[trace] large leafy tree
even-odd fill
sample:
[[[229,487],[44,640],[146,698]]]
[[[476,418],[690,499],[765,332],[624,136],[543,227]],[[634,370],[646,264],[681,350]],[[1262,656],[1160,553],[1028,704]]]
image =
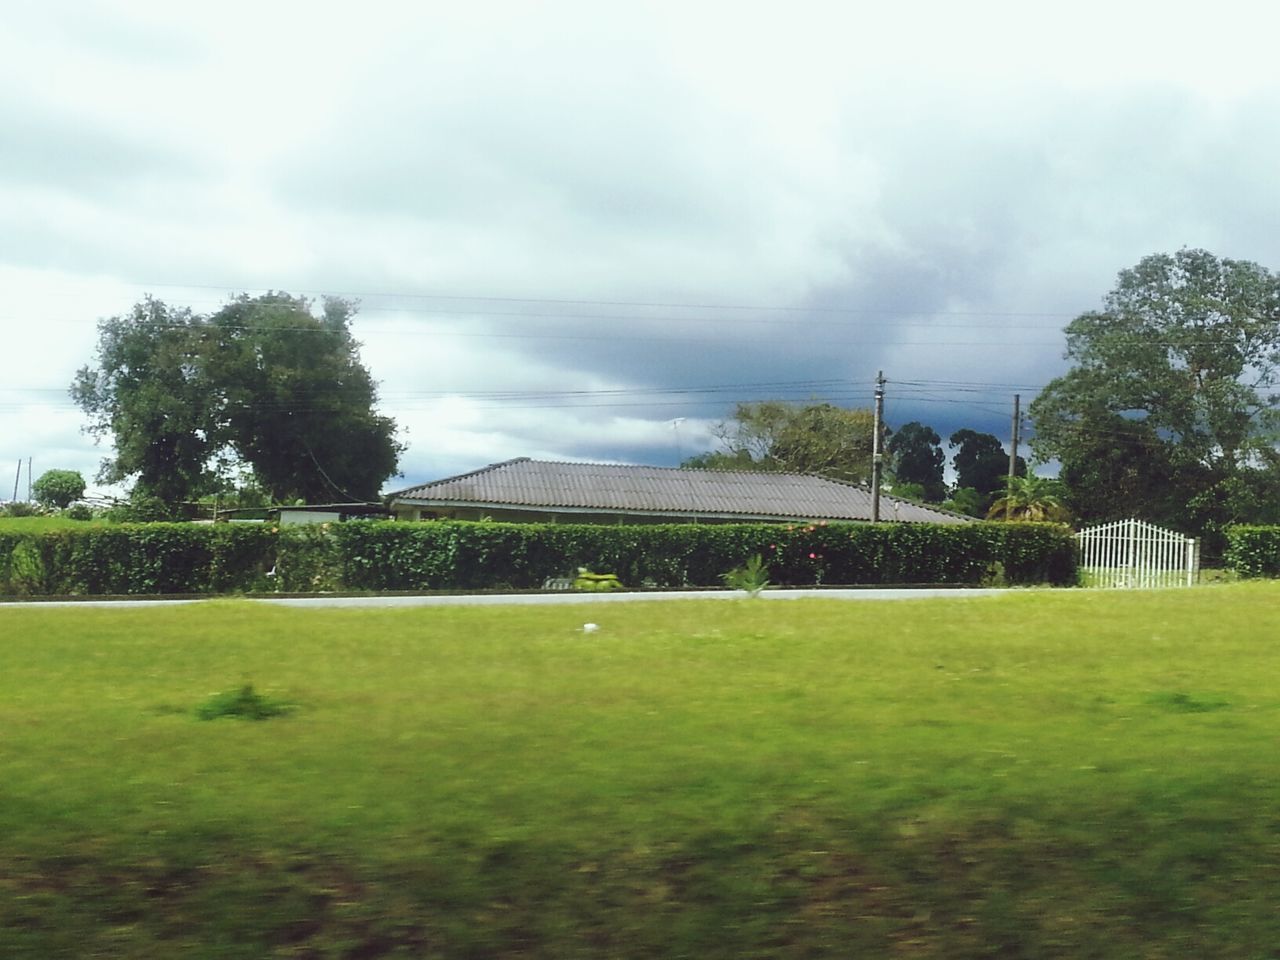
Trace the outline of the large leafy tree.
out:
[[[99,478],[106,482],[134,481],[134,494],[172,504],[202,496],[221,487],[234,464],[251,468],[254,481],[278,500],[369,500],[395,470],[399,452],[394,421],[375,413],[376,389],[350,333],[351,304],[327,300],[319,317],[305,299],[274,293],[259,297],[238,297],[211,317],[200,317],[149,298],[124,315],[100,323],[97,364],[78,371],[71,394],[90,419],[87,430],[99,438],[112,438],[116,455],[105,461]]]
[[[88,417],[87,431],[98,439],[112,438],[115,454],[104,460],[97,479],[107,484],[133,480],[136,493],[173,503],[212,491],[218,481],[213,457],[220,443],[214,432],[213,397],[205,375],[204,348],[200,333],[205,324],[187,309],[173,308],[148,296],[127,314],[100,322],[96,365],[81,367],[71,386],[71,396]]]
[[[1059,476],[1064,486],[1064,500],[1074,515],[1084,523],[1103,522],[1125,519],[1140,513],[1152,519],[1167,520],[1179,514],[1178,495],[1174,483],[1175,471],[1168,458],[1168,451],[1150,423],[1127,419],[1115,414],[1099,414],[1069,432],[1071,454],[1062,462]]]
[[[699,455],[685,461],[683,466],[722,469],[767,470],[816,474],[850,482],[867,482],[871,472],[874,417],[870,411],[840,408],[828,403],[800,405],[777,401],[737,403],[733,416],[719,425],[716,432],[724,450]]]
[[[401,447],[395,440],[395,421],[375,413],[376,385],[361,362],[349,326],[354,306],[345,300],[326,299],[320,317],[312,314],[308,301],[278,292],[255,298],[241,296],[213,315],[209,323],[210,355],[208,366],[210,379],[220,387],[219,428],[241,460],[251,466],[255,481],[278,500],[372,500],[384,481],[395,472]]]
[[[1074,363],[1068,373],[1052,381],[1030,407],[1036,430],[1033,446],[1041,458],[1058,458],[1083,517],[1093,518],[1092,502],[1103,505],[1098,514],[1115,515],[1121,498],[1133,513],[1216,538],[1224,525],[1238,520],[1261,519],[1277,469],[1275,447],[1280,367],[1280,278],[1255,263],[1218,258],[1203,250],[1182,250],[1175,254],[1152,255],[1121,274],[1101,310],[1084,313],[1067,326],[1067,358]],[[1166,489],[1166,497],[1148,498],[1152,488]]]
[[[967,427],[953,433],[949,439],[950,443],[956,450],[952,460],[957,476],[956,489],[971,488],[983,499],[982,512],[986,510],[993,498],[1004,490],[1006,478],[1009,472],[1009,455],[997,437],[988,433],[980,433]],[[1019,456],[1015,462],[1015,475],[1021,476],[1026,474],[1026,462]]]
[[[943,469],[945,456],[941,448],[941,439],[934,429],[913,420],[901,427],[889,440],[888,448],[893,458],[893,471],[898,483],[919,485],[925,500],[932,502],[941,502],[947,495]]]

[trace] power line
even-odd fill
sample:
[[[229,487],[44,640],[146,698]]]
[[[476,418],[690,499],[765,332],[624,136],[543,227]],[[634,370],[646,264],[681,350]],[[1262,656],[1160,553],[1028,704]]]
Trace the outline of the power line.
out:
[[[1069,313],[1049,311],[1012,311],[1008,312],[941,310],[914,307],[884,308],[855,308],[785,304],[755,304],[711,302],[649,301],[640,300],[478,295],[470,294],[397,291],[329,291],[311,288],[296,288],[299,295],[314,299],[326,297],[363,300],[371,298],[400,299],[414,301],[476,303],[528,303],[541,305],[619,307],[638,309],[677,309],[814,314],[885,316],[902,316],[919,315],[1031,317],[1057,318],[1078,316],[1080,311]],[[160,288],[169,289],[239,291],[246,293],[286,293],[280,288],[200,283],[160,282],[143,283],[128,281],[124,285],[144,289]]]

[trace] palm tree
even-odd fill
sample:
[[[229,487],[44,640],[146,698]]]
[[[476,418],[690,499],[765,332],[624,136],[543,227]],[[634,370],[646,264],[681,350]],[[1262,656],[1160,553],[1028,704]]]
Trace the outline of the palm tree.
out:
[[[1041,522],[1051,521],[1064,522],[1070,520],[1070,513],[1063,501],[1061,482],[1055,478],[1040,477],[1029,472],[1024,476],[1007,477],[1005,493],[993,503],[987,514],[987,519]]]

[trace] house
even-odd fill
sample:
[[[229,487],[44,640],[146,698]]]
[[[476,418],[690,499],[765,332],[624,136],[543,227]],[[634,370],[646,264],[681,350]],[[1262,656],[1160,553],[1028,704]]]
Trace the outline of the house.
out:
[[[279,525],[284,526],[344,521],[350,519],[386,519],[390,516],[388,509],[381,504],[357,503],[342,503],[284,506],[277,508]]]
[[[871,521],[871,493],[866,487],[810,475],[762,472],[699,470],[645,466],[554,462],[519,458],[490,465],[475,471],[389,493],[387,502],[396,520],[451,519],[539,522],[624,523],[804,521]],[[959,524],[972,521],[970,517],[881,494],[880,519],[887,522]]]

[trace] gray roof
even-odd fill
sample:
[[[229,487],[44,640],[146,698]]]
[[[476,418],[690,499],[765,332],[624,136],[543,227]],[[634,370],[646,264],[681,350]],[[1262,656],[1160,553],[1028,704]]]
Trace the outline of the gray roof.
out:
[[[392,505],[526,509],[547,512],[613,513],[655,516],[725,518],[748,520],[825,520],[870,521],[872,496],[866,487],[809,475],[762,472],[698,470],[644,466],[551,462],[520,458],[490,465],[479,470],[393,492],[388,498]],[[880,514],[882,521],[968,523],[968,517],[882,494]]]

